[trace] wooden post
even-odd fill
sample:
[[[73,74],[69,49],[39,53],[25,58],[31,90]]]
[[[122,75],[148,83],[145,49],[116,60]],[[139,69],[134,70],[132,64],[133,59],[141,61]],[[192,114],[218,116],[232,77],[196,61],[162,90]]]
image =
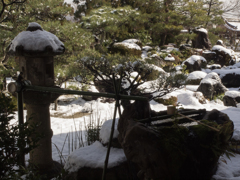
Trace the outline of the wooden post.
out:
[[[110,152],[112,142],[115,126],[115,122],[117,110],[119,110],[119,116],[121,116],[120,106],[119,99],[119,92],[121,87],[121,83],[122,75],[120,78],[120,85],[119,85],[117,89],[117,87],[114,74],[113,75],[113,79],[114,87],[116,95],[116,101],[115,106],[113,119],[112,124],[110,136],[108,146],[107,153],[106,155],[104,167],[102,176],[102,180],[105,180],[106,176],[107,166],[108,168],[108,163]]]
[[[24,118],[23,105],[23,95],[22,91],[20,91],[17,93],[18,109],[18,119],[20,130],[19,128],[19,133],[22,133],[23,131]],[[21,147],[20,151],[19,160],[19,165],[23,166],[24,168],[25,166],[25,158],[24,151]]]
[[[174,115],[176,110],[176,106],[175,106],[169,105],[171,106],[167,106],[167,114],[170,115]]]

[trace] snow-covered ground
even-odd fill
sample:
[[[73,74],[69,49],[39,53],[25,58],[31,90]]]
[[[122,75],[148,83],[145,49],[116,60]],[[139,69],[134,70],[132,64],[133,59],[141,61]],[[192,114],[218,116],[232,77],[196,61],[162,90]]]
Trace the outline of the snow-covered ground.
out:
[[[107,149],[102,146],[99,142],[95,142],[89,150],[85,142],[86,129],[90,122],[95,122],[99,119],[101,125],[107,120],[112,119],[114,107],[115,103],[104,103],[100,102],[100,99],[92,101],[84,101],[80,96],[75,96],[73,101],[67,105],[65,104],[59,105],[57,111],[53,110],[53,105],[50,106],[51,122],[51,126],[54,133],[52,140],[52,155],[54,160],[60,162],[65,163],[67,159],[68,155],[72,153],[71,158],[74,156],[80,156],[78,151],[71,152],[83,145],[82,142],[84,143],[84,148],[81,148],[82,156],[77,158],[83,162],[79,164],[79,167],[86,165],[91,167],[93,166],[102,167],[105,159],[105,153]],[[240,123],[239,119],[240,115],[240,108],[224,106],[221,101],[209,101],[205,104],[200,104],[198,100],[193,95],[198,86],[194,85],[188,85],[186,88],[172,92],[170,95],[178,97],[178,100],[185,109],[200,109],[204,108],[208,110],[217,109],[227,114],[234,123],[235,128],[233,138],[240,140]],[[240,164],[239,166],[240,155],[237,155],[229,160],[224,154],[220,159],[217,173],[214,176],[217,180],[221,180],[225,179],[232,180],[240,179]],[[152,109],[156,111],[166,110],[167,107],[152,100],[150,103]],[[108,133],[101,132],[101,138],[104,143],[107,141],[109,135],[111,122],[104,128],[108,129]],[[111,152],[113,157],[117,156],[122,160],[124,159],[122,155],[123,151],[119,151],[116,149]],[[89,153],[96,154],[101,153],[100,157],[89,158]],[[81,117],[74,117],[78,113],[86,113],[90,112],[92,113]],[[238,91],[238,88],[230,88],[229,91]],[[59,99],[69,98],[70,97],[63,96]],[[28,160],[29,156],[26,156],[26,160]],[[68,163],[67,168],[71,167]],[[85,162],[86,159],[91,162]],[[60,117],[65,114],[64,118]],[[71,161],[77,160],[73,158]],[[114,164],[114,161],[109,161]],[[118,158],[117,161],[121,162]]]
[[[86,139],[86,132],[92,125],[96,126],[97,124],[101,125],[106,121],[104,128],[100,132],[100,140],[105,144],[109,136],[110,128],[111,124],[109,120],[113,119],[113,114],[115,103],[104,103],[99,99],[91,101],[84,101],[81,96],[65,95],[59,98],[61,102],[59,103],[57,111],[53,110],[53,103],[50,107],[51,121],[51,127],[53,131],[52,144],[52,154],[53,160],[66,164],[65,168],[72,168],[71,162],[75,168],[70,170],[74,171],[78,167],[88,166],[89,167],[103,167],[106,151],[107,153],[107,148],[102,146],[98,141],[89,146],[88,145]],[[234,129],[233,138],[240,141],[240,123],[239,119],[240,115],[240,106],[236,107],[230,107],[224,106],[222,101],[218,100],[208,101],[207,99],[205,104],[201,104],[196,97],[196,93],[194,93],[197,89],[199,85],[187,85],[185,88],[177,90],[165,96],[165,98],[172,96],[176,96],[182,108],[189,109],[204,109],[209,110],[216,109],[227,114],[234,123]],[[239,166],[240,155],[236,154],[235,157],[231,157],[230,161],[224,154],[219,160],[218,169],[214,178],[217,180],[240,180],[240,164]],[[120,162],[124,161],[123,150],[115,149],[111,151],[109,163],[113,166]],[[167,106],[158,103],[152,100],[150,104],[152,110],[159,111],[166,110]],[[190,80],[198,77],[202,78],[212,70],[203,70],[207,73],[201,72],[196,72],[189,76]],[[238,88],[228,88],[227,94],[235,95],[240,92]],[[225,73],[228,69],[221,68],[213,71],[221,75]],[[237,63],[233,69],[235,73],[240,72]],[[147,57],[146,52],[149,47],[145,47],[145,51],[143,51],[142,58]],[[72,83],[67,83],[66,85],[73,85],[80,87],[81,85],[76,82]],[[144,83],[144,86],[150,87],[150,84]],[[92,87],[92,91],[97,92],[96,88]],[[8,84],[12,79],[7,79]],[[26,161],[30,158],[26,155]],[[115,136],[117,136],[117,132],[115,132]],[[68,164],[66,162],[68,158]]]

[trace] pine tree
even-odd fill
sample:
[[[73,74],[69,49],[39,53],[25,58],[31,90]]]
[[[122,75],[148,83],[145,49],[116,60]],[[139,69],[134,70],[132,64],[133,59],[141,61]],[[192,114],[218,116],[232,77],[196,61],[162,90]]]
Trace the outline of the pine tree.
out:
[[[4,19],[0,24],[1,33],[0,34],[0,48],[4,50],[0,52],[0,56],[1,62],[6,66],[1,66],[2,71],[4,68],[5,75],[1,74],[1,78],[5,79],[6,74],[8,76],[13,75],[8,65],[16,67],[13,69],[17,70],[16,65],[14,65],[14,58],[6,56],[8,44],[12,41],[15,36],[22,31],[25,31],[27,26],[29,22],[37,22],[42,26],[44,30],[48,31],[56,35],[65,45],[66,50],[64,54],[56,57],[56,63],[57,69],[61,69],[61,71],[73,64],[77,57],[80,52],[86,49],[89,49],[91,44],[93,41],[92,35],[82,29],[76,24],[70,21],[67,21],[66,18],[69,15],[73,15],[73,9],[62,0],[61,1],[57,0],[46,1],[44,0],[28,0],[21,4],[16,4],[10,5],[6,7],[3,14],[1,18]],[[56,76],[58,73],[56,71]]]
[[[104,42],[107,46],[108,45],[114,41],[121,41],[129,37],[129,35],[144,29],[144,23],[147,19],[142,16],[140,11],[134,9],[129,6],[114,8],[107,6],[102,6],[101,8],[95,9],[91,11],[89,15],[82,18],[82,27],[88,30],[93,33],[96,39],[101,46]]]

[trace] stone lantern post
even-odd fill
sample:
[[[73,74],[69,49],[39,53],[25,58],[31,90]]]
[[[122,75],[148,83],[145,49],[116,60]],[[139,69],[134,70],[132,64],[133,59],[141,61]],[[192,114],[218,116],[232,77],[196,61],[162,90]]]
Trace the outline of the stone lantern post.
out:
[[[20,71],[23,79],[31,81],[31,84],[37,86],[54,87],[54,62],[53,57],[60,54],[64,53],[65,48],[62,42],[53,34],[42,29],[42,27],[37,23],[33,22],[28,24],[29,25],[26,31],[19,33],[10,44],[9,54],[16,56],[16,59],[19,65]],[[51,139],[53,134],[50,123],[50,116],[49,109],[50,103],[57,99],[58,95],[53,93],[45,92],[27,91],[23,93],[23,99],[27,109],[27,120],[31,126],[31,124],[39,124],[36,131],[40,133],[43,133],[44,137],[39,142],[39,146],[35,149],[30,152],[30,162],[38,167],[40,171],[45,172],[53,168],[52,151]]]

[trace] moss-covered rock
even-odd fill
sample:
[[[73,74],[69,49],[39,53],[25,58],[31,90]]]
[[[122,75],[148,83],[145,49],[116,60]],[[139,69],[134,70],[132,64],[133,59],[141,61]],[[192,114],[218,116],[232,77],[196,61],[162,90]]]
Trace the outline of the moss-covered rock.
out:
[[[162,98],[162,97],[154,99],[155,101],[164,105],[174,105],[174,107],[177,103],[177,97],[173,96],[172,96],[168,98]]]
[[[168,126],[156,126],[156,124],[149,127],[149,125],[138,122],[139,120],[159,115],[154,111],[149,110],[149,103],[147,103],[136,101],[124,110],[118,124],[118,128],[119,134],[118,139],[128,160],[137,164],[141,169],[140,174],[142,179],[161,179],[188,180],[192,179],[197,180],[210,179],[215,172],[218,163],[219,157],[229,149],[229,143],[228,143],[232,136],[234,127],[232,122],[227,115],[216,110],[209,112],[202,116],[202,123],[203,123],[218,129],[220,131],[217,131],[203,125],[196,125],[187,127],[178,125],[176,124]]]
[[[114,53],[119,53],[123,55],[131,55],[139,57],[141,57],[142,51],[141,52],[141,47],[138,45],[134,43],[118,42],[119,43],[114,43],[111,49],[111,52]]]

